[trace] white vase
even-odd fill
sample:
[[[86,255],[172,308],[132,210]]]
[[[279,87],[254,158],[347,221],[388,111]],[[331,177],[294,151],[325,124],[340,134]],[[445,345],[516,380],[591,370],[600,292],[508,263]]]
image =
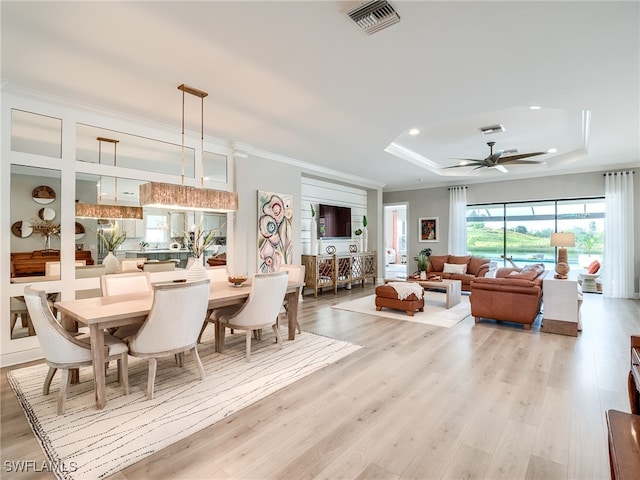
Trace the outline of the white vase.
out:
[[[310,255],[318,255],[318,246],[317,229],[317,225],[316,218],[312,216],[310,226]]]
[[[363,246],[363,250],[364,252],[368,251],[368,232],[366,227],[365,227],[361,230],[363,230],[362,236]]]
[[[201,256],[195,258],[192,263],[187,269],[186,273],[186,277],[187,281],[195,281],[204,280],[208,278],[206,270],[203,264],[203,257]]]
[[[119,270],[119,260],[115,257],[114,253],[110,251],[107,256],[103,259],[102,263],[105,267],[105,273],[108,274],[117,273]]]
[[[427,276],[426,275],[426,271],[420,271],[420,280],[426,280]]]

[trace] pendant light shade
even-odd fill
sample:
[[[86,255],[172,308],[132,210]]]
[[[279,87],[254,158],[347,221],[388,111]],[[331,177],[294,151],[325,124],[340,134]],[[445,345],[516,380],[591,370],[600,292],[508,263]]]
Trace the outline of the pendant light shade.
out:
[[[117,205],[117,176],[114,183],[114,199],[115,205],[106,205],[101,203],[95,204],[90,204],[79,202],[76,203],[76,217],[82,218],[111,219],[143,219],[143,209],[138,206],[125,206]],[[106,142],[114,145],[114,166],[116,166],[117,148],[118,140],[102,137],[96,137],[99,143],[98,164],[101,164],[102,143]],[[102,182],[101,180],[98,202],[102,202]]]
[[[199,188],[188,186],[171,184],[152,182],[140,185],[140,203],[145,206],[168,208],[180,210],[212,211],[221,212],[228,212],[237,210],[238,206],[238,197],[236,192],[231,192],[218,190]]]
[[[139,186],[140,205],[144,206],[185,210],[228,212],[238,210],[238,194],[234,192],[204,188],[204,99],[209,93],[183,84],[177,87],[182,93],[182,185],[154,182],[150,182]],[[201,179],[200,188],[184,185],[185,115],[185,92],[201,99]]]

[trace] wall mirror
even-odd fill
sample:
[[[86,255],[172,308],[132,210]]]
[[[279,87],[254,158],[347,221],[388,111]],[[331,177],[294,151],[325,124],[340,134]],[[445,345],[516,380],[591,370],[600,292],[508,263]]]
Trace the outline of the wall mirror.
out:
[[[35,329],[28,313],[24,297],[22,296],[14,296],[10,298],[10,311],[9,334],[12,340],[34,336],[36,335]],[[59,300],[60,296],[61,295],[57,292],[47,294],[49,304],[54,314],[54,315],[58,315],[53,306],[54,302]]]
[[[62,150],[62,120],[57,118],[47,116],[20,110],[12,109],[11,114],[11,150],[13,151],[39,155],[55,158],[61,158]]]
[[[45,207],[33,201],[33,190],[38,187],[46,187],[54,191],[60,191],[60,170],[11,165],[10,219],[11,234],[10,247],[10,271],[12,282],[30,281],[34,282],[48,280],[45,276],[45,266],[47,262],[61,262],[60,245],[60,223],[56,218],[55,212],[60,209],[60,200],[58,196]]]
[[[228,181],[228,173],[227,158],[225,155],[204,151],[204,174],[205,180],[214,182],[227,183]]]
[[[76,159],[80,161],[105,165],[115,165],[145,171],[181,176],[182,168],[182,147],[179,145],[125,133],[83,124],[77,124],[77,136]],[[185,177],[194,178],[195,174],[195,149],[185,146],[184,155]],[[117,140],[117,144],[106,142],[99,142],[97,138],[105,138]]]

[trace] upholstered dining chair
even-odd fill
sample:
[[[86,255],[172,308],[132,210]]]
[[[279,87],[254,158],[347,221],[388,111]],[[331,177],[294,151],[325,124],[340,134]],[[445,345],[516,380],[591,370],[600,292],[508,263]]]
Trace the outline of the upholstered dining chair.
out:
[[[136,272],[139,271],[138,266],[140,264],[144,264],[148,260],[144,257],[139,258],[125,258],[120,260],[120,272],[132,271]]]
[[[176,266],[176,260],[165,260],[163,261],[149,261],[144,263],[143,272],[154,272],[171,271],[175,270]]]
[[[129,346],[129,355],[149,359],[147,398],[152,399],[154,395],[154,388],[158,357],[180,355],[187,351],[191,351],[200,375],[200,380],[204,380],[204,369],[197,351],[197,340],[207,309],[211,282],[208,279],[194,282],[158,284],[154,286],[154,297],[151,311],[143,324],[134,335],[125,339]]]
[[[27,286],[24,291],[24,298],[41,347],[49,369],[44,382],[43,395],[48,395],[53,377],[58,369],[62,370],[57,407],[57,415],[64,415],[66,397],[70,382],[69,370],[92,365],[92,356],[89,335],[79,335],[75,336],[63,328],[54,317],[49,306],[46,292]],[[105,347],[107,354],[106,360],[118,360],[118,378],[123,387],[125,395],[129,393],[128,376],[128,347],[124,342],[110,335],[105,333],[104,337]]]
[[[250,362],[252,332],[271,326],[276,337],[276,341],[282,349],[282,341],[277,326],[277,318],[284,300],[288,282],[288,274],[285,270],[281,272],[253,275],[251,290],[247,301],[238,308],[234,307],[215,309],[209,318],[215,325],[215,334],[216,350],[222,353],[224,349],[225,329],[244,330],[246,337],[246,360]]]
[[[289,275],[289,280],[292,281],[304,283],[305,279],[305,265],[287,264],[282,264],[279,269],[279,271],[287,271]],[[285,299],[282,309],[280,313],[288,313],[288,301],[289,300]],[[303,298],[302,292],[303,294],[304,287],[301,287],[300,292],[299,299],[299,303]],[[298,333],[301,333],[300,325],[296,321],[296,326]]]
[[[107,274],[101,276],[101,291],[103,297],[127,294],[145,293],[149,293],[153,292],[150,275],[148,272],[141,272],[131,272]],[[137,332],[140,327],[140,324],[130,324],[121,327],[110,329],[110,333],[120,339],[131,336]]]

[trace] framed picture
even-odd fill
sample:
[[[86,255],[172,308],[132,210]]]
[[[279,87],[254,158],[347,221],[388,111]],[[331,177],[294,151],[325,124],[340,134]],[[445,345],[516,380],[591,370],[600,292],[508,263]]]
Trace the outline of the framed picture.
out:
[[[418,219],[418,242],[439,242],[439,233],[438,229],[439,225],[438,217],[423,217]]]

